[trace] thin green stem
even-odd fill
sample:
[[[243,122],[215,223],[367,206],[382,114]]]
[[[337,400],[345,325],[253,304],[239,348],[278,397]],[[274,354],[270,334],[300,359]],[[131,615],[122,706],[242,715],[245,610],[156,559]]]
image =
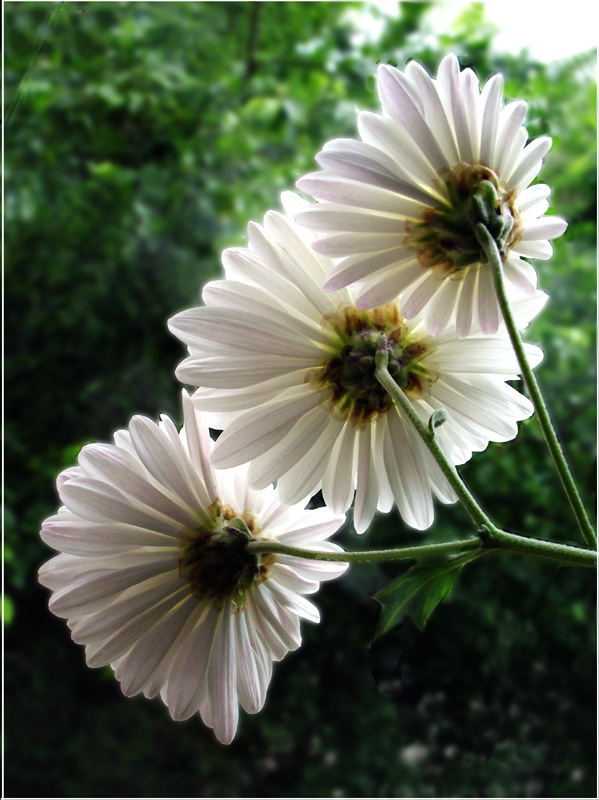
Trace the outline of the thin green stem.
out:
[[[521,553],[552,560],[567,565],[595,568],[597,563],[597,551],[562,544],[532,539],[496,529],[492,533],[486,532],[477,537],[451,542],[383,550],[355,552],[319,552],[283,544],[279,542],[254,540],[245,545],[247,552],[257,555],[265,553],[287,555],[311,560],[332,562],[355,563],[427,559],[455,555],[468,551],[480,550],[481,554],[502,550]]]
[[[586,513],[576,486],[562,450],[536,379],[528,361],[521,337],[515,323],[507,296],[503,276],[503,264],[496,242],[483,224],[479,224],[475,230],[476,237],[484,250],[492,272],[497,297],[520,368],[523,379],[534,407],[541,430],[584,540],[588,545],[597,547],[597,540],[595,533]]]
[[[497,530],[495,526],[480,507],[463,482],[455,469],[448,461],[440,447],[435,436],[433,425],[427,426],[421,420],[403,391],[393,379],[387,369],[388,359],[388,351],[382,334],[381,339],[381,345],[376,355],[376,367],[375,376],[394,402],[406,415],[410,420],[459,498],[478,530],[484,528],[492,532]]]
[[[354,552],[318,552],[283,544],[278,542],[256,540],[249,542],[246,546],[247,551],[254,554],[267,553],[274,553],[299,557],[312,560],[351,563],[357,563],[383,561],[395,561],[452,555],[466,551],[480,548],[484,545],[479,537],[450,542],[385,550]]]

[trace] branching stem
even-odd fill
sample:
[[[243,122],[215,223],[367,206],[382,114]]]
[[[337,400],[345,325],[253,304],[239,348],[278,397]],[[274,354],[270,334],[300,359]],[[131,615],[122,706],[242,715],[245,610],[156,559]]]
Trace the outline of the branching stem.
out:
[[[485,226],[480,223],[475,230],[477,238],[484,250],[492,272],[497,297],[520,368],[524,382],[534,407],[537,419],[546,443],[584,540],[588,545],[596,547],[597,539],[582,502],[550,418],[549,414],[536,379],[528,361],[521,338],[513,317],[504,284],[502,259],[495,241]]]

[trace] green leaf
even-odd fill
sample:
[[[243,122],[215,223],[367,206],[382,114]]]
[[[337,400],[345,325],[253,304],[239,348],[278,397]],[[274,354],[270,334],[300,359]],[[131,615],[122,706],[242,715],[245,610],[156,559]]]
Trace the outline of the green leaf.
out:
[[[383,606],[375,632],[375,640],[399,624],[406,616],[410,617],[419,629],[423,631],[430,617],[438,605],[447,598],[454,586],[465,564],[474,558],[478,558],[479,553],[470,553],[440,564],[426,564],[413,566],[373,597]]]

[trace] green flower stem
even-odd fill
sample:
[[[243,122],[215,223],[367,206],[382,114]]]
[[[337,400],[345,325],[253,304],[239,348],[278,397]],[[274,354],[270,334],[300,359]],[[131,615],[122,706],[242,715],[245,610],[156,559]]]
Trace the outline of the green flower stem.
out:
[[[386,337],[382,333],[380,346],[376,356],[376,367],[375,376],[394,402],[408,417],[427,446],[445,476],[452,486],[478,530],[484,528],[490,531],[498,530],[482,510],[461,479],[455,469],[447,460],[437,441],[434,432],[434,425],[427,426],[421,420],[403,391],[393,379],[387,369],[388,357],[388,351],[386,347]]]
[[[351,563],[410,560],[456,555],[471,550],[480,550],[482,554],[503,550],[527,554],[560,562],[560,564],[596,568],[597,556],[595,551],[572,546],[532,539],[496,529],[491,533],[486,531],[477,537],[451,542],[385,550],[355,552],[318,552],[288,545],[279,542],[252,540],[246,546],[246,551],[255,555],[264,553],[279,554],[320,561]]]
[[[246,546],[247,551],[254,554],[267,553],[274,553],[299,557],[312,560],[352,563],[405,560],[441,556],[452,555],[469,550],[477,549],[483,547],[483,542],[479,537],[450,542],[385,550],[354,552],[318,552],[287,545],[277,542],[256,540],[249,542]]]
[[[461,479],[453,466],[448,462],[437,441],[434,433],[435,421],[434,415],[429,425],[425,425],[420,419],[403,391],[395,382],[387,370],[388,352],[386,345],[386,337],[382,333],[379,349],[376,355],[376,377],[399,408],[408,416],[466,509],[478,529],[479,535],[487,547],[526,553],[558,561],[562,563],[581,566],[596,566],[596,551],[519,536],[501,530],[492,523],[479,506]],[[442,424],[444,415],[437,415],[437,424]]]
[[[596,547],[597,538],[585,510],[554,429],[546,406],[534,374],[527,359],[522,341],[511,311],[504,284],[502,259],[494,239],[483,224],[478,224],[475,231],[478,240],[484,250],[491,268],[497,297],[520,368],[523,379],[534,407],[541,430],[585,542],[589,545]]]

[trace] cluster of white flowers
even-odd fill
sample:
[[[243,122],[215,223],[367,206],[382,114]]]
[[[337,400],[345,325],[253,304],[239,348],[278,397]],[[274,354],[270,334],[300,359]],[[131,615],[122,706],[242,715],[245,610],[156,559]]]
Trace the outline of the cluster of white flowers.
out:
[[[74,641],[85,645],[89,666],[111,665],[126,695],[161,696],[174,719],[186,719],[197,711],[221,742],[231,742],[237,727],[239,702],[249,714],[263,707],[273,663],[300,645],[299,618],[318,621],[318,611],[304,596],[343,572],[347,565],[246,550],[249,541],[285,543],[321,552],[342,550],[327,539],[341,526],[352,503],[355,530],[364,533],[377,510],[388,512],[395,503],[407,525],[424,530],[433,523],[433,495],[444,504],[456,501],[455,493],[413,426],[375,378],[375,355],[382,339],[387,344],[390,373],[425,424],[438,408],[448,415],[436,436],[449,463],[459,466],[490,443],[515,438],[518,421],[532,415],[532,404],[508,384],[520,371],[500,315],[489,266],[473,230],[482,221],[498,243],[515,318],[521,329],[542,309],[547,297],[536,289],[536,272],[522,257],[549,258],[551,239],[566,230],[564,220],[546,216],[548,186],[530,186],[551,143],[546,137],[527,143],[524,102],[502,105],[502,80],[496,75],[480,91],[475,74],[449,55],[442,61],[435,81],[414,61],[404,70],[380,66],[377,82],[383,114],[361,113],[357,119],[361,140],[330,141],[316,158],[323,170],[300,179],[298,187],[318,201],[313,204],[290,192],[282,196],[285,213],[267,212],[263,225],[248,224],[249,247],[224,251],[225,278],[203,287],[203,306],[179,313],[169,322],[170,330],[188,346],[189,354],[176,371],[180,381],[198,387],[192,399],[183,392],[184,427],[179,432],[167,416],[158,425],[140,416],[114,435],[114,445],[86,445],[79,455],[79,465],[59,475],[60,511],[43,523],[42,540],[61,552],[41,568],[39,580],[53,591],[49,609],[68,620]],[[306,510],[306,501],[320,490],[326,507]],[[528,359],[536,366],[543,352],[528,345]],[[214,447],[207,427],[223,430]]]

